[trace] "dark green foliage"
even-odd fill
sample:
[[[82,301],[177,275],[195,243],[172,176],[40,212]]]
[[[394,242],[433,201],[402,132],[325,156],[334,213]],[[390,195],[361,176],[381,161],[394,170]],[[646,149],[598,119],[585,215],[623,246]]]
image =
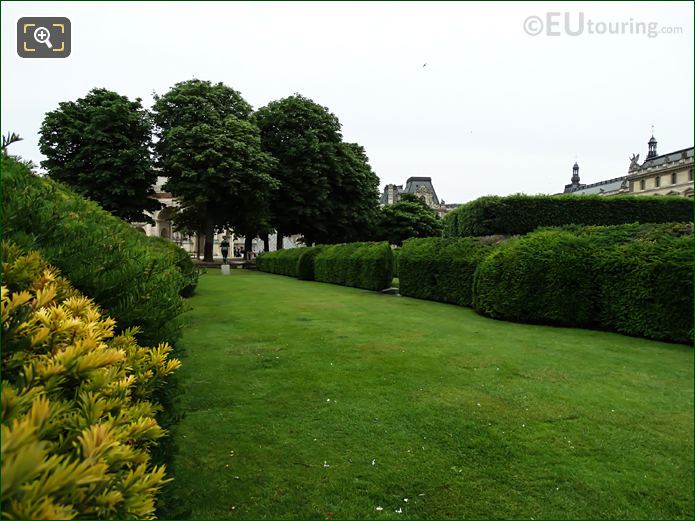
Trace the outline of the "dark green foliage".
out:
[[[191,297],[195,291],[200,273],[200,269],[194,264],[190,254],[170,240],[165,239],[158,237],[149,237],[152,242],[174,256],[175,260],[175,264],[181,273],[184,280],[180,295],[185,298]]]
[[[168,178],[165,188],[178,198],[182,214],[177,221],[189,230],[204,231],[206,237],[205,260],[211,262],[214,230],[223,227],[244,228],[244,232],[257,228],[265,218],[265,202],[271,191],[277,188],[277,182],[268,174],[275,163],[272,157],[261,150],[260,130],[250,121],[251,107],[237,91],[221,83],[215,84],[205,81],[191,80],[177,84],[162,96],[155,96],[154,117],[158,139],[154,147],[162,175]]]
[[[378,178],[372,169],[364,149],[359,144],[343,142],[339,119],[326,108],[303,96],[298,94],[270,103],[257,111],[254,118],[261,131],[263,149],[278,160],[272,172],[273,177],[280,181],[282,188],[273,194],[270,209],[272,225],[280,232],[279,236],[296,233],[304,235],[305,244],[347,242],[371,238],[374,221],[378,213]]]
[[[289,276],[298,278],[302,280],[315,280],[315,275],[314,268],[316,256],[323,250],[322,246],[308,247],[285,249],[261,254],[257,259],[256,266],[259,271]]]
[[[478,265],[490,251],[491,246],[477,238],[444,239],[440,238],[424,238],[422,239],[410,239],[405,242],[400,254],[399,267],[399,290],[402,295],[466,306],[472,306],[472,290],[474,273]]]
[[[693,235],[693,224],[686,222],[674,222],[670,223],[649,223],[643,224],[635,223],[611,226],[592,226],[570,225],[558,228],[578,236],[590,238],[593,244],[600,247],[605,247],[628,243],[634,241],[655,241],[670,237],[688,237]]]
[[[595,254],[596,249],[588,238],[577,236],[565,231],[546,230],[508,241],[482,261],[475,276],[473,301],[475,309],[482,314],[496,318],[525,322],[583,326],[595,325],[597,316],[596,299],[596,285],[590,263]]]
[[[314,262],[315,276],[315,280],[323,282],[328,282],[341,285],[346,285],[347,278],[348,264],[347,259],[361,247],[362,243],[348,243],[335,245],[324,248],[319,257]]]
[[[322,246],[316,246],[318,247],[303,248],[303,252],[299,257],[297,267],[297,277],[301,280],[307,280],[311,281],[315,280],[315,258],[322,250]]]
[[[601,326],[627,334],[662,340],[691,343],[693,338],[693,237],[666,237],[655,241],[640,240],[610,248],[599,255],[595,267],[598,289],[599,319]]]
[[[393,276],[397,278],[399,277],[400,271],[400,257],[402,252],[402,248],[394,248],[396,249],[392,249],[393,261]]]
[[[325,227],[325,214],[330,205],[330,165],[335,162],[334,154],[342,140],[341,127],[337,117],[326,108],[300,95],[294,95],[270,103],[256,112],[255,121],[260,129],[263,150],[269,153],[278,160],[272,171],[272,176],[281,182],[281,190],[274,193],[271,204],[272,224],[284,235],[299,233],[311,238],[307,243],[311,243],[315,235]]]
[[[260,271],[276,274],[294,277],[298,276],[297,264],[300,257],[309,248],[290,248],[271,252],[267,252],[259,255],[256,261],[256,268]]]
[[[142,211],[152,211],[161,208],[159,202],[152,198],[157,173],[153,168],[150,152],[152,141],[152,125],[149,112],[142,107],[140,98],[132,102],[126,97],[105,89],[93,89],[83,98],[74,101],[60,103],[58,109],[47,113],[41,127],[39,143],[41,152],[48,158],[42,164],[51,178],[69,185],[75,191],[98,203],[106,210],[123,219],[140,222],[152,220]]]
[[[308,242],[327,243],[343,243],[373,239],[373,230],[379,214],[379,179],[370,166],[369,160],[363,147],[354,143],[341,143],[335,146],[335,151],[330,157],[329,173],[330,195],[325,210],[323,226],[315,232],[314,236],[307,235]]]
[[[11,158],[2,157],[2,227],[5,238],[28,250],[37,249],[45,259],[60,270],[80,291],[92,298],[117,322],[120,329],[139,327],[143,331],[139,337],[143,344],[152,344],[176,338],[179,328],[177,317],[184,309],[180,293],[191,284],[191,277],[185,277],[177,267],[178,258],[128,224],[103,210],[95,203],[85,199],[59,183],[34,175],[22,164]]]
[[[497,234],[515,235],[528,233],[540,227],[570,225],[613,225],[638,222],[645,223],[684,222],[693,220],[693,201],[687,198],[671,197],[619,196],[614,197],[592,196],[537,196],[515,195],[507,197],[490,196],[477,199],[447,214],[444,220],[444,237],[452,237],[479,236]]]
[[[687,343],[692,341],[693,315],[693,252],[692,225],[688,223],[570,227],[542,230],[510,241],[495,251],[482,262],[474,277],[474,306],[478,312],[493,317],[518,321],[605,328],[636,336]]]
[[[393,260],[390,246],[385,242],[379,243],[353,243],[325,246],[316,257],[314,262],[315,280],[330,283],[378,291],[389,287],[393,278],[392,271]]]
[[[387,205],[382,208],[377,223],[377,234],[380,239],[399,246],[407,239],[417,237],[430,237],[441,236],[443,223],[435,211],[426,204],[423,199],[413,194],[404,194],[398,202],[392,205]]]

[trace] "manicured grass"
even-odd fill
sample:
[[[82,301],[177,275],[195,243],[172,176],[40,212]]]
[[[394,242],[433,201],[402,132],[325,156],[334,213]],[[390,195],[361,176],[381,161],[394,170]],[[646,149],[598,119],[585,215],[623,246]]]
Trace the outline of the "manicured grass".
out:
[[[235,269],[229,277],[212,270],[201,279],[182,344],[186,352],[180,375],[184,392],[179,403],[185,417],[172,433],[178,448],[173,469],[175,481],[166,491],[172,510],[161,512],[199,518],[405,519],[409,518],[693,518],[693,348],[594,331],[513,324],[484,318],[465,308]]]

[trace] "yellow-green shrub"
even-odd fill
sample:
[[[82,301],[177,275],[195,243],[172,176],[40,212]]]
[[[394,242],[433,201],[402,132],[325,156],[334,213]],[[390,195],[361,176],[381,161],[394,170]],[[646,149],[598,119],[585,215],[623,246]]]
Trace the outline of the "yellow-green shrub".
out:
[[[171,348],[165,343],[152,348],[138,346],[134,336],[137,330],[127,330],[114,338],[115,321],[102,315],[96,304],[78,292],[36,253],[24,254],[15,246],[3,242],[2,319],[2,518],[37,519],[104,518],[150,518],[154,516],[156,493],[166,481],[164,467],[155,467],[150,462],[149,448],[165,433],[154,418],[158,408],[147,399],[181,363],[168,357]]]

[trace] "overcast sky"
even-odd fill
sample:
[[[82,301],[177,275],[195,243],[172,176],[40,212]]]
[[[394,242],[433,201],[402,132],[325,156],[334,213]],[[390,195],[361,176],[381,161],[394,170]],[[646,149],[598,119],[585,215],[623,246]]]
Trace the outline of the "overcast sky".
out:
[[[153,91],[164,94],[174,83],[193,78],[222,82],[238,90],[255,107],[298,92],[329,108],[341,120],[345,139],[363,145],[381,182],[403,184],[409,176],[431,176],[439,197],[447,202],[465,202],[485,194],[556,193],[568,182],[576,156],[582,182],[590,183],[626,174],[632,152],[644,158],[653,123],[660,154],[693,146],[693,3],[612,3],[281,3],[163,2],[149,3],[45,2],[2,2],[2,132],[15,131],[25,139],[11,147],[12,153],[40,162],[36,136],[45,113],[56,108],[61,101],[78,99],[95,87],[104,87],[151,105]],[[67,59],[24,59],[16,56],[16,21],[23,16],[67,16],[72,22],[72,53]],[[577,31],[583,14],[583,34],[572,37],[563,30],[567,12],[571,31]],[[597,34],[610,22],[624,34]],[[559,23],[547,34],[547,13]],[[642,30],[650,24],[657,29],[651,38]]]

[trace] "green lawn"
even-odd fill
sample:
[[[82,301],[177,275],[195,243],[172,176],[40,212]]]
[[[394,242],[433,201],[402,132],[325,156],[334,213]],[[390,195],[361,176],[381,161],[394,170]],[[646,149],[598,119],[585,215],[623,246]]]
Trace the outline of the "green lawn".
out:
[[[173,466],[175,481],[167,490],[167,507],[162,514],[199,518],[378,518],[693,518],[693,348],[594,331],[524,325],[486,319],[465,308],[235,269],[229,277],[212,270],[200,280],[182,343],[186,356],[182,359],[180,409],[186,415],[172,433],[178,449]]]

